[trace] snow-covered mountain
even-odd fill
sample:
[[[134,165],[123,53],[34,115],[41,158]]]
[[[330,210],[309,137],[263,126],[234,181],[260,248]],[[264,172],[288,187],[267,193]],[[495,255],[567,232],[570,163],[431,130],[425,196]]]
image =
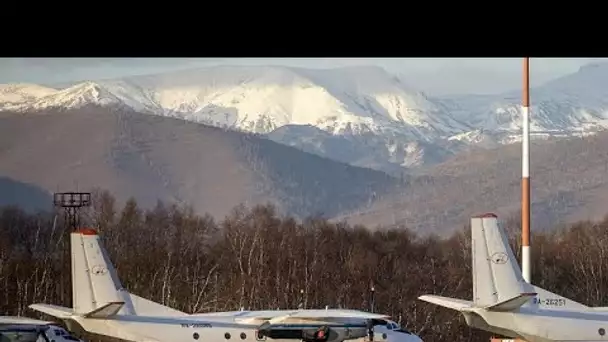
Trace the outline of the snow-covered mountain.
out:
[[[587,135],[608,128],[608,63],[594,64],[582,66],[576,73],[567,75],[531,89],[530,93],[531,107],[530,131],[533,137],[540,138],[551,136]],[[467,132],[459,136],[451,137],[472,141],[478,140],[485,135],[491,136],[499,143],[508,143],[520,141],[521,129],[521,111],[522,91],[516,91],[505,94],[477,96],[467,95],[437,100],[456,118],[477,130],[471,132]]]
[[[266,134],[272,139],[324,156],[360,166],[366,166],[384,170],[421,164],[450,153],[443,144],[454,145],[446,139],[465,130],[466,126],[451,117],[450,113],[430,100],[422,93],[408,87],[379,67],[364,67],[317,70],[282,67],[230,67],[209,68],[78,84],[62,90],[38,90],[39,86],[33,86],[29,94],[23,85],[21,101],[0,99],[0,110],[28,111],[59,107],[74,108],[89,103],[105,105],[124,105],[138,111],[184,119],[234,129]],[[311,142],[313,135],[318,139]]]
[[[435,99],[425,95],[378,67],[357,67],[317,70],[274,66],[223,66],[151,75],[82,83],[63,89],[55,89],[34,85],[0,85],[0,110],[28,112],[52,108],[76,108],[88,104],[123,106],[145,113],[175,117],[197,122],[267,135],[270,139],[336,160],[390,172],[398,172],[404,168],[439,162],[470,145],[487,147],[517,141],[520,134],[520,92],[491,96],[465,96]],[[558,79],[532,90],[532,131],[555,135],[585,134],[608,127],[608,63],[583,67],[576,73]]]

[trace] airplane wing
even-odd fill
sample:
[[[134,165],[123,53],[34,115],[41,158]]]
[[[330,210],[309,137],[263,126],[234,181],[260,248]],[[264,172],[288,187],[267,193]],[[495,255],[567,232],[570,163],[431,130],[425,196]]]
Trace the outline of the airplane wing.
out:
[[[391,317],[387,315],[354,310],[301,310],[296,312],[290,317],[299,317],[322,318],[346,318],[369,319],[385,319]]]
[[[253,324],[258,323],[267,323],[271,325],[277,324],[292,319],[299,321],[321,321],[325,322],[338,321],[342,321],[350,319],[355,320],[386,320],[390,318],[390,316],[381,314],[376,314],[367,312],[351,310],[296,310],[292,311],[285,311],[279,312],[275,315],[264,313],[257,315],[253,313],[241,318],[236,318],[236,321],[243,323],[249,323]]]

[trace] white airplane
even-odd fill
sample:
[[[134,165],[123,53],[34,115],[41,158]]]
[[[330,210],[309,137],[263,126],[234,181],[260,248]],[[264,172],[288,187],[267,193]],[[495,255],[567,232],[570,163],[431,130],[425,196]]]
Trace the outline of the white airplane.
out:
[[[282,325],[272,325],[275,329],[280,327],[287,328],[291,325],[297,325],[300,327],[305,324],[314,327],[330,324],[340,324],[336,318],[339,317],[354,317],[361,314],[366,315],[370,313],[356,310],[330,309],[317,310],[311,309],[301,310],[277,310],[255,311],[241,311],[219,312],[196,314],[190,315],[198,317],[232,317],[237,318],[236,321],[243,323],[253,323],[260,326],[271,320],[281,319]],[[422,342],[420,337],[401,327],[398,323],[386,318],[380,319],[373,319],[373,341],[378,342]],[[367,326],[367,336],[354,339],[350,339],[350,342],[369,342],[369,326]],[[301,314],[297,315],[292,314],[297,312]],[[275,333],[279,333],[278,328]],[[343,319],[341,322],[346,323]],[[330,322],[327,321],[331,318]]]
[[[371,336],[374,341],[403,342],[421,342],[420,338],[402,329],[385,315],[353,310],[326,309],[319,310],[243,311],[200,314],[188,314],[132,294],[122,287],[107,252],[100,242],[96,230],[84,228],[70,234],[71,246],[73,308],[44,304],[31,304],[31,309],[59,318],[73,331],[80,328],[87,332],[135,342],[151,342],[196,341],[200,339],[216,342],[234,340],[245,342],[276,341],[281,342],[291,342],[295,339],[306,342],[336,342],[362,340]],[[373,330],[376,325],[390,325],[378,334]]]
[[[34,319],[26,317],[10,316],[0,316],[0,342],[84,342],[73,336],[63,328],[54,322]]]
[[[512,338],[516,338],[531,342],[568,341],[608,341],[606,333],[608,326],[608,307],[589,307],[525,282],[517,261],[509,245],[507,236],[497,222],[497,216],[492,213],[471,218],[473,294],[473,300],[464,300],[433,295],[423,295],[418,299],[461,312],[469,326],[475,328]]]

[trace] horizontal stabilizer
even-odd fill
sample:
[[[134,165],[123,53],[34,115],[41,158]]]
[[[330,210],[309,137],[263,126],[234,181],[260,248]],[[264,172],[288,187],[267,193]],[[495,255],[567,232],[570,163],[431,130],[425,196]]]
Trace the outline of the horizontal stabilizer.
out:
[[[116,314],[122,307],[125,303],[123,302],[112,302],[114,303],[109,303],[101,307],[83,315],[84,317],[89,318],[107,318]]]
[[[30,304],[29,308],[36,311],[41,312],[60,319],[67,319],[73,317],[73,311],[72,309],[60,306],[48,304]]]
[[[519,295],[510,299],[508,299],[498,303],[486,306],[485,309],[493,311],[511,311],[515,310],[523,305],[529,301],[533,297],[537,295],[536,293],[523,293]]]
[[[425,295],[418,297],[418,299],[437,305],[445,307],[451,309],[459,311],[469,311],[474,308],[473,302],[471,301],[464,300],[446,297],[434,295]]]
[[[80,316],[80,314],[75,314],[73,310],[65,307],[47,304],[33,304],[28,307],[36,311],[44,313],[60,319],[67,319],[72,318],[77,315]],[[92,318],[106,318],[116,314],[121,308],[124,304],[124,302],[117,302],[115,303],[109,303],[101,307],[83,315],[83,317]]]

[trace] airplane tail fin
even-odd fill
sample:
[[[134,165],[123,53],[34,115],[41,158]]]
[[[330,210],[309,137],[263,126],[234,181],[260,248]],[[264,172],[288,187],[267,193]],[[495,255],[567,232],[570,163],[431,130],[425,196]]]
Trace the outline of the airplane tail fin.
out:
[[[123,288],[107,251],[101,242],[98,234],[94,229],[84,228],[70,234],[72,289],[73,309],[44,304],[31,304],[30,308],[61,319],[65,319],[76,316],[87,318],[108,318],[117,314],[157,316],[183,316],[188,314],[148,300],[130,293]]]
[[[509,311],[517,309],[536,295],[535,287],[524,281],[517,261],[509,244],[507,236],[502,227],[498,225],[497,218],[493,213],[471,218],[473,291],[473,301],[476,306],[495,311]]]
[[[118,278],[114,267],[105,248],[100,244],[99,236],[94,229],[84,228],[70,234],[72,259],[72,285],[73,309],[74,313],[87,317],[108,317],[121,311],[126,314],[134,314],[132,306]]]
[[[536,296],[535,288],[523,280],[518,263],[509,245],[507,236],[502,228],[497,224],[497,218],[493,213],[471,218],[471,236],[473,291],[473,300],[469,301],[432,295],[422,296],[418,299],[461,312],[474,311],[478,309],[484,309],[494,311],[514,311],[529,301],[532,297]]]
[[[508,241],[507,235],[498,224],[496,214],[487,214],[471,218],[471,238],[473,289],[473,301],[466,301],[458,299],[429,295],[418,297],[421,300],[462,312],[473,311],[480,309],[495,311],[513,311],[525,305],[536,307],[541,307],[546,310],[584,310],[590,308],[584,305],[528,283],[523,279],[521,270]]]
[[[108,317],[118,313],[130,315],[163,316],[185,316],[185,313],[138,296],[128,292],[123,287],[117,275],[116,270],[111,261],[107,252],[95,230],[85,228],[71,234],[72,264],[72,284],[74,311],[88,317]]]

